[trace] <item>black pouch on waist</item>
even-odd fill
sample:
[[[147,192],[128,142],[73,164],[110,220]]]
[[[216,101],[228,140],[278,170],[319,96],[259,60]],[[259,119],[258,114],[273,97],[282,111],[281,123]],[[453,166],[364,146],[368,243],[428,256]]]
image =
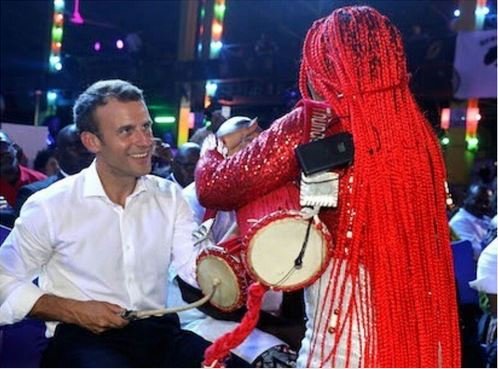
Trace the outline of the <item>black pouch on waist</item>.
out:
[[[302,170],[306,175],[310,175],[316,173],[338,167],[348,165],[353,161],[354,153],[354,148],[352,135],[347,132],[342,132],[331,136],[304,144],[298,146],[295,150],[296,155]]]

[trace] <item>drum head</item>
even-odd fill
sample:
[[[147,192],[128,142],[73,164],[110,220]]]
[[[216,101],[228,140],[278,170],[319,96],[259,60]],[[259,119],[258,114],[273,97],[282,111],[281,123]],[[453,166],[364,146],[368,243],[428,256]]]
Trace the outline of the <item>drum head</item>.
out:
[[[233,268],[225,258],[216,254],[208,254],[200,254],[197,263],[197,280],[200,287],[204,294],[208,294],[211,292],[214,279],[217,279],[221,282],[209,303],[223,311],[230,312],[242,307],[244,303],[241,290],[240,282]]]
[[[291,291],[306,287],[313,283],[324,271],[330,258],[330,248],[331,240],[327,231],[319,228],[312,222],[307,243],[303,253],[303,246],[309,222],[298,216],[285,216],[281,214],[275,214],[255,225],[253,232],[249,233],[245,257],[245,261],[250,274],[255,279],[274,290]],[[300,267],[295,264],[301,254],[302,254]]]

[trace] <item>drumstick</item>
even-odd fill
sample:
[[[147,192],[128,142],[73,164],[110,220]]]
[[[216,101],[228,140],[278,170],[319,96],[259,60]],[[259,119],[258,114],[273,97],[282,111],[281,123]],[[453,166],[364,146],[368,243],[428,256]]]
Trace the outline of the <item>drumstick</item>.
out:
[[[229,229],[218,243],[221,243],[229,239],[234,233],[237,229],[237,223],[235,222],[233,222]]]
[[[155,316],[159,317],[168,314],[175,313],[199,307],[209,301],[214,295],[218,286],[219,286],[221,282],[218,278],[214,278],[213,280],[211,292],[207,295],[195,302],[187,305],[170,308],[157,309],[153,310],[143,310],[139,311],[131,310],[125,310],[121,315],[122,318],[130,321],[143,319]]]

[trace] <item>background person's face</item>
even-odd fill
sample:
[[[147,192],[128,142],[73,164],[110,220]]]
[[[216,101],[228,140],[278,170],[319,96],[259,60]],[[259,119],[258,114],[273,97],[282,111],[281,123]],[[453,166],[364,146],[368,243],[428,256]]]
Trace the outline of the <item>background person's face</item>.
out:
[[[90,165],[94,157],[93,153],[89,152],[82,143],[78,133],[75,132],[67,136],[63,144],[58,147],[58,158],[60,166],[64,172],[71,175],[79,172]]]
[[[18,161],[16,156],[17,152],[13,144],[1,140],[0,145],[0,177],[3,177],[17,173]]]

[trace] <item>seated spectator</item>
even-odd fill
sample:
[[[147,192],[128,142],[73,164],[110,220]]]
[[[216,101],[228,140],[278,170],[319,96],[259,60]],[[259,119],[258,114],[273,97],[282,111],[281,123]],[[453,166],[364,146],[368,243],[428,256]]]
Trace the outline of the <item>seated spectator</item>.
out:
[[[33,167],[36,170],[48,176],[49,177],[55,175],[59,169],[59,165],[57,160],[55,156],[55,150],[52,148],[46,148],[38,152],[34,160]]]
[[[498,241],[496,238],[490,245],[485,248],[478,259],[477,274],[477,278],[469,283],[471,287],[483,293],[485,293],[488,299],[488,306],[480,321],[479,328],[479,338],[486,367],[491,367],[496,368],[497,364],[497,273]]]
[[[168,178],[171,174],[171,166],[173,159],[173,154],[170,145],[164,142],[159,138],[155,137],[154,140],[154,146],[152,154],[152,169],[151,174],[159,176],[163,178]]]
[[[470,186],[469,191],[463,203],[463,205],[451,219],[449,223],[452,229],[460,239],[471,241],[476,261],[481,251],[481,243],[486,235],[491,220],[492,212],[492,201],[493,193],[488,187],[481,184],[475,184]]]
[[[22,206],[29,196],[38,191],[47,187],[61,179],[79,172],[90,165],[95,155],[88,151],[81,142],[79,132],[76,125],[72,124],[64,127],[57,135],[57,144],[54,156],[59,164],[59,168],[55,174],[43,180],[35,182],[20,188],[17,197],[14,208],[17,216],[19,215]]]
[[[206,119],[210,119],[210,125],[197,129],[190,139],[189,142],[197,143],[198,145],[202,146],[203,142],[206,137],[212,133],[216,133],[219,128],[227,119],[222,115],[221,110],[216,110],[211,113],[206,114]]]
[[[24,206],[15,226],[0,248],[0,325],[18,322],[28,316],[46,321],[46,336],[50,341],[43,357],[43,364],[52,367],[199,367],[208,342],[191,332],[181,330],[175,313],[162,317],[152,316],[132,321],[128,311],[162,309],[167,298],[167,275],[170,264],[187,282],[194,277],[181,273],[188,261],[182,259],[182,250],[192,247],[191,234],[194,229],[191,213],[177,185],[151,174],[152,122],[141,90],[127,82],[119,80],[97,81],[78,97],[73,109],[74,119],[86,148],[95,154],[95,161],[79,173],[61,180],[30,197]],[[30,282],[38,276],[38,286]]]
[[[178,184],[183,188],[184,188],[194,181],[194,172],[196,164],[199,159],[200,151],[200,146],[197,144],[191,142],[187,142],[179,147],[173,160],[172,165],[172,172],[168,179]]]
[[[37,171],[30,169],[18,163],[17,151],[12,141],[4,131],[0,130],[0,196],[3,196],[9,205],[13,207],[15,203],[18,191],[23,186],[30,183],[41,180],[46,178],[46,175]]]

